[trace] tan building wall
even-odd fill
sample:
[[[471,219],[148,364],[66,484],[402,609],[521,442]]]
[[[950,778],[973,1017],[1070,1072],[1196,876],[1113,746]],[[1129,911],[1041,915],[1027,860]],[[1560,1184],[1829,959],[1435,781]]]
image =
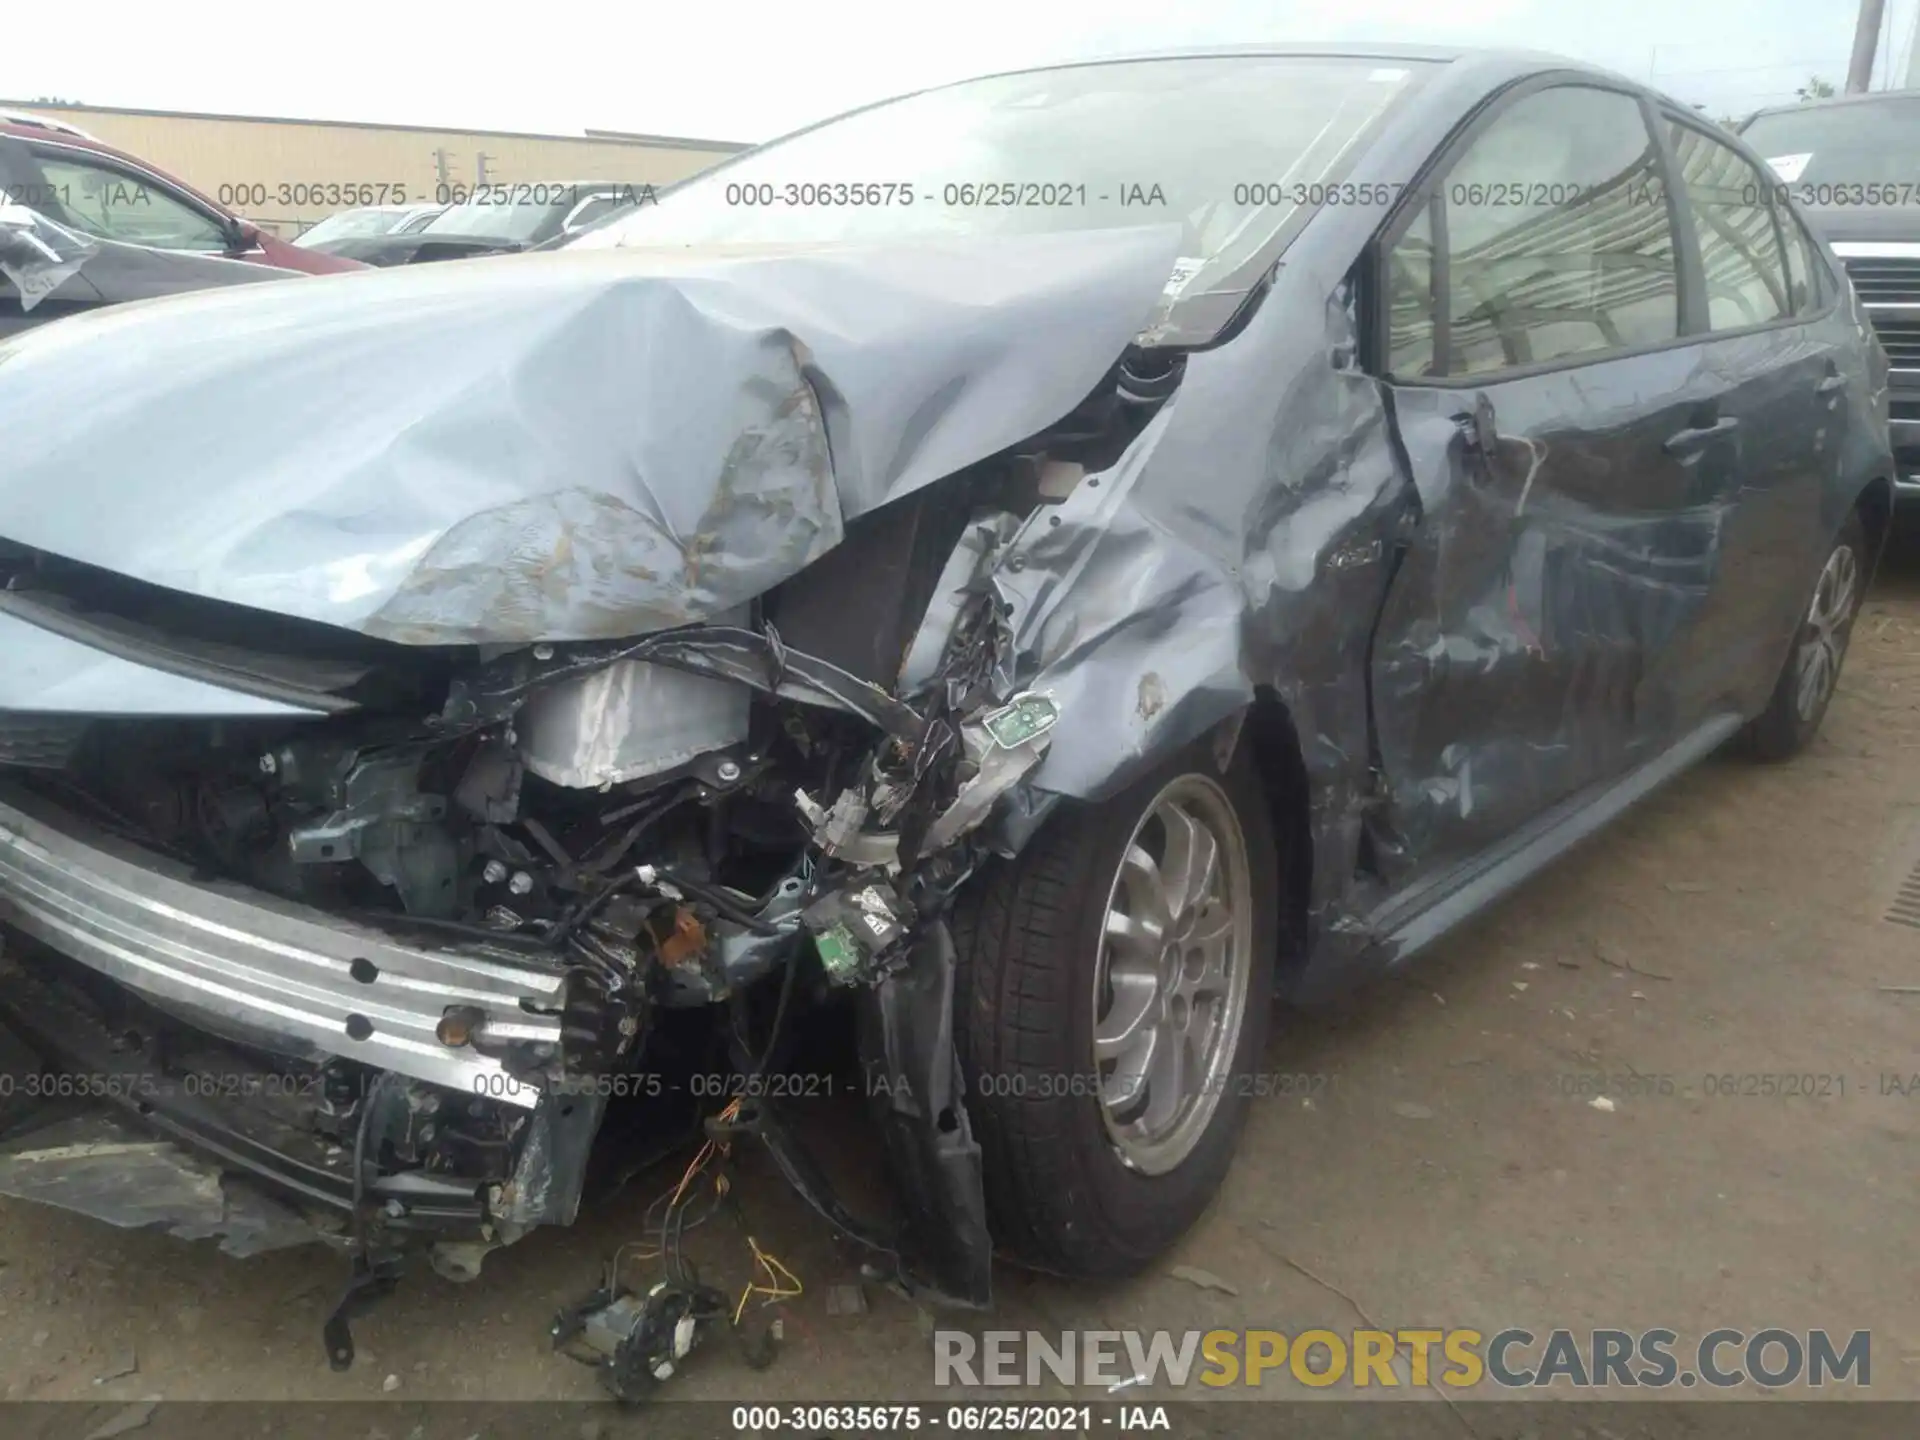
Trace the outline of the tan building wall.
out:
[[[422,203],[463,198],[475,185],[610,180],[658,186],[697,172],[745,147],[730,142],[600,133],[578,137],[17,103],[0,100],[0,108],[31,111],[77,126],[105,142],[180,178],[245,217],[289,237],[331,214],[366,203]]]

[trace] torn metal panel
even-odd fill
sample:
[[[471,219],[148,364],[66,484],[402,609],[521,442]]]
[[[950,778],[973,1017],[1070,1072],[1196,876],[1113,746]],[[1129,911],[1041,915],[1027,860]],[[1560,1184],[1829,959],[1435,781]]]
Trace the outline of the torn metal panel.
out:
[[[565,1102],[551,1101],[536,1107],[511,1180],[492,1201],[494,1213],[511,1226],[570,1225],[576,1217],[587,1172],[588,1156],[607,1101],[605,1094],[570,1095]]]
[[[1756,464],[1738,464],[1731,445],[1681,454],[1665,443],[1721,385],[1702,365],[1702,346],[1456,391],[1404,390],[1394,397],[1425,514],[1381,615],[1373,675],[1385,804],[1375,830],[1384,877],[1407,884],[1478,852],[1548,806],[1637,765],[1693,729],[1724,701],[1730,674],[1756,669],[1750,646],[1769,630],[1731,591],[1745,583],[1727,572],[1746,548],[1727,528]],[[1710,596],[1733,604],[1731,630],[1709,646]],[[1593,425],[1596,409],[1610,418],[1603,431]]]
[[[980,1151],[964,1104],[965,1080],[953,1046],[955,950],[946,922],[936,919],[919,928],[903,966],[862,995],[861,1058],[902,1209],[899,1259],[908,1284],[955,1304],[982,1307],[990,1302],[992,1248],[986,1218]]]
[[[83,1113],[13,1137],[0,1146],[0,1195],[70,1210],[124,1229],[160,1229],[186,1240],[218,1238],[222,1250],[239,1258],[322,1240],[301,1216],[170,1142],[136,1132],[103,1113]]]
[[[969,524],[942,569],[926,612],[907,649],[900,671],[898,690],[908,696],[917,695],[933,683],[969,597],[984,580],[990,564],[1020,528],[1020,518],[1006,511],[979,516]]]
[[[0,536],[173,589],[415,644],[614,638],[713,618],[760,595],[836,545],[846,521],[997,452],[1065,414],[1092,390],[1151,312],[1175,260],[1175,227],[971,239],[911,246],[718,252],[583,251],[354,273],[300,285],[213,292],[90,316],[1,343]]]
[[[962,741],[971,774],[960,785],[952,802],[929,827],[920,847],[925,854],[941,851],[984,822],[997,802],[1043,760],[1060,713],[1049,695],[1026,694],[962,727]]]
[[[1356,333],[1347,292],[1337,281],[1328,286],[1319,329],[1301,325],[1299,298],[1270,296],[1231,346],[1191,355],[1179,389],[1114,465],[1031,518],[993,574],[994,587],[1009,601],[1020,683],[1053,696],[1061,715],[1028,796],[1003,809],[992,846],[1012,850],[1034,829],[1053,796],[1094,797],[1112,792],[1167,752],[1235,718],[1263,690],[1283,703],[1299,735],[1311,793],[1314,864],[1310,911],[1323,928],[1348,913],[1370,773],[1366,664],[1373,617],[1385,592],[1394,537],[1413,503],[1380,387],[1354,365]],[[1292,279],[1302,288],[1318,282],[1305,266]]]

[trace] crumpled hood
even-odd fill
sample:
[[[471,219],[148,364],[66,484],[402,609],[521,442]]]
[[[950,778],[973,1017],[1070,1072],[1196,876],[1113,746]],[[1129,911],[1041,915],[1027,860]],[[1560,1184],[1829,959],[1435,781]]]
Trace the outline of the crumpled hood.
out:
[[[750,252],[574,251],[359,273],[127,305],[36,329],[0,346],[0,537],[170,588],[416,644],[612,638],[720,616],[801,569],[840,541],[845,521],[1036,433],[1082,401],[1148,320],[1175,267],[1178,227],[1151,227],[899,246]]]

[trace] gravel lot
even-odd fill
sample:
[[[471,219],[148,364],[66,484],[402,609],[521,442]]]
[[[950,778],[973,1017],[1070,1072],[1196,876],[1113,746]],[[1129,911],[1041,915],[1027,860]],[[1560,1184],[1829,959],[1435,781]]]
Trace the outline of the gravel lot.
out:
[[[1920,563],[1910,545],[1888,565],[1860,620],[1842,688],[1813,750],[1782,768],[1713,760],[1448,943],[1407,977],[1375,987],[1329,1013],[1286,1017],[1272,1042],[1270,1069],[1329,1076],[1319,1095],[1258,1100],[1223,1198],[1156,1274],[1099,1288],[1003,1270],[995,1328],[1174,1328],[1386,1325],[1669,1328],[1691,1337],[1722,1325],[1873,1331],[1875,1397],[1920,1398],[1920,1301],[1909,1239],[1920,1173],[1920,1095],[1883,1094],[1882,1074],[1913,1076],[1920,998],[1880,988],[1920,984],[1920,934],[1881,918],[1902,876],[1920,857]],[[669,1174],[637,1183],[632,1205],[490,1257],[480,1280],[457,1288],[422,1272],[356,1327],[361,1361],[345,1375],[326,1368],[318,1326],[344,1274],[339,1259],[313,1248],[240,1262],[157,1235],[118,1232],[60,1212],[0,1201],[0,1389],[8,1399],[250,1398],[593,1399],[593,1375],[547,1352],[544,1329],[556,1308],[584,1293]],[[756,1374],[723,1344],[696,1353],[675,1398],[934,1398],[928,1318],[909,1301],[869,1285],[866,1315],[829,1315],[827,1288],[856,1278],[855,1263],[766,1171],[748,1164],[740,1181],[759,1238],[802,1276],[807,1293],[787,1306],[780,1357]],[[1783,1073],[1845,1076],[1845,1094],[1816,1099],[1714,1096],[1711,1076]],[[737,1288],[747,1273],[740,1232],[715,1223],[689,1246],[714,1281]],[[1577,1094],[1586,1075],[1608,1076],[1610,1113]],[[1611,1083],[1630,1072],[1675,1082],[1664,1095]],[[1225,1278],[1233,1294],[1174,1277],[1175,1265]]]

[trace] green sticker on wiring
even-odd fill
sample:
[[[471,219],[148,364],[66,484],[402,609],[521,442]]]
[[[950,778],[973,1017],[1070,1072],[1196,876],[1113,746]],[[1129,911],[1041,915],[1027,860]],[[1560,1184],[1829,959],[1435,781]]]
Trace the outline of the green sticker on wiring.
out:
[[[1017,697],[1007,705],[983,717],[981,723],[999,746],[1012,749],[1051,729],[1058,718],[1058,707],[1045,695],[1029,694]]]
[[[845,924],[841,922],[814,937],[815,946],[822,965],[830,977],[840,978],[856,972],[863,961],[863,953],[855,941],[853,934]]]

